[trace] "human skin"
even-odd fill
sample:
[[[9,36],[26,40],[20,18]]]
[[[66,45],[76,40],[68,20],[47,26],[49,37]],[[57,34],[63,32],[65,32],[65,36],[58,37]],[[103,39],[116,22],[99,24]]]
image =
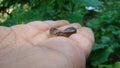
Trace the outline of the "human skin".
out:
[[[71,24],[67,21],[63,20],[60,20],[56,21],[34,21],[27,24],[11,26],[12,27],[6,27],[0,26],[0,68],[85,68],[86,66],[86,60],[90,53],[94,42],[94,35],[91,29],[84,27],[77,23]],[[70,27],[72,27],[71,26],[76,28],[77,29],[77,33],[73,34],[70,36],[69,37],[53,36],[49,34],[49,30],[52,26],[53,27],[60,29],[64,29]]]

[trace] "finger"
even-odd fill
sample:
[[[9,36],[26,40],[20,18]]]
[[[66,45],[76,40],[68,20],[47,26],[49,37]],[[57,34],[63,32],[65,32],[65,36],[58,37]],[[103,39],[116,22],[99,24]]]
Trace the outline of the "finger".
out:
[[[29,25],[38,30],[41,32],[43,32],[49,29],[49,25],[45,23],[42,21],[34,21],[27,24],[28,25]]]
[[[92,30],[86,27],[81,27],[81,28],[77,30],[77,33],[87,38],[93,43],[94,41],[94,34]]]
[[[75,42],[79,44],[79,46],[78,47],[83,50],[86,57],[87,58],[91,50],[92,46],[92,42],[91,42],[86,38],[81,35],[77,34],[72,34],[74,35],[70,36],[70,39],[74,40]]]
[[[30,38],[40,32],[38,31],[40,30],[37,30],[31,26],[27,25],[14,25],[16,26],[12,26],[11,28],[14,32],[16,35],[16,36],[21,37],[25,39]]]
[[[93,43],[94,42],[90,40],[94,40],[94,36],[92,31],[90,29],[86,28],[80,28],[84,30],[82,30],[83,32],[82,34],[79,30],[81,29],[78,29],[77,33],[70,36],[69,38],[75,41],[79,44],[80,49],[81,49],[85,52],[86,58],[87,58],[92,48]],[[88,36],[88,34],[89,34],[89,35]],[[89,37],[86,37],[87,36]]]
[[[27,24],[28,25],[29,25],[43,32],[47,30],[52,27],[58,27],[63,26],[69,24],[69,22],[64,20],[60,20],[56,21],[49,20],[47,21],[34,21]]]
[[[63,30],[70,27],[74,27],[74,28],[78,29],[82,26],[81,25],[77,23],[73,23],[73,24],[66,25],[59,28],[57,29]]]
[[[47,38],[48,40],[49,35],[49,31],[47,31],[49,30],[45,31],[42,33],[38,33],[34,36],[30,38],[29,37],[29,41],[35,45],[36,45],[46,40]],[[46,24],[50,26],[47,26],[47,30],[48,29],[51,27],[57,27],[55,28],[65,25],[69,24],[68,23],[68,22],[64,20],[59,20],[61,21],[43,21],[45,22],[42,22]],[[46,30],[46,29],[45,28],[45,30]]]
[[[29,40],[28,38],[29,42],[30,42],[34,45],[37,45],[44,41],[48,39],[48,32],[43,32],[45,33],[38,34],[33,37],[32,36]]]
[[[69,22],[65,20],[61,20],[53,21],[48,20],[50,21],[43,21],[50,26],[49,27],[49,28],[54,27],[56,28],[70,24],[69,23]]]
[[[1,41],[7,37],[11,32],[11,29],[7,27],[0,26],[0,41]]]

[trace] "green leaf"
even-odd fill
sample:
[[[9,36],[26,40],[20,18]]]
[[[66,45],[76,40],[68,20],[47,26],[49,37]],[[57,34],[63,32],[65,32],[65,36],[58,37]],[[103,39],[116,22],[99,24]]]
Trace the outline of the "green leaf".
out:
[[[90,6],[97,7],[103,5],[101,4],[103,3],[98,0],[76,0],[74,1],[78,1],[82,4],[87,4],[85,5]]]
[[[82,16],[81,11],[77,10],[79,11],[76,11],[70,14],[67,14],[63,15],[63,19],[69,20],[71,22],[81,22],[82,20]]]
[[[101,39],[102,43],[105,43],[103,44],[107,43],[106,44],[109,43],[110,43],[111,40],[110,37],[104,36],[103,35]]]
[[[111,47],[107,47],[109,48],[100,49],[93,51],[90,56],[89,59],[90,60],[92,65],[95,66],[96,66],[107,61],[108,61],[108,59],[109,55],[113,52],[113,48]]]
[[[98,68],[113,68],[113,66],[111,65],[99,65]]]
[[[114,65],[114,68],[120,68],[120,62],[116,62]]]
[[[104,48],[108,46],[107,44],[99,44],[95,43],[93,46],[92,50],[94,51],[99,49]]]
[[[83,2],[84,2],[90,6],[97,7],[97,6],[101,6],[102,4],[103,3],[98,0],[88,0],[90,1],[86,0],[83,0]]]
[[[98,65],[98,68],[120,68],[120,62],[116,62],[113,64],[103,64],[105,65],[101,64],[103,65]]]
[[[88,21],[86,25],[91,28],[93,29],[97,29],[96,30],[100,28],[100,23],[98,19],[93,19],[89,21],[89,23]]]

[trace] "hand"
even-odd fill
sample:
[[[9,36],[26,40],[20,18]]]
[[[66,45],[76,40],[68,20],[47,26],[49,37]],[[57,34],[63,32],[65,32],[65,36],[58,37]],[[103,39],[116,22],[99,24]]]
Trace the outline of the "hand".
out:
[[[86,59],[91,51],[92,45],[94,42],[94,36],[92,31],[91,30],[91,29],[84,27],[80,27],[82,26],[76,23],[72,24],[69,24],[69,22],[62,20],[59,21],[35,21],[27,24],[21,25],[16,25],[8,28],[6,27],[0,27],[0,64],[0,68],[85,68],[85,65]],[[70,27],[72,27],[71,26],[76,28],[77,29],[77,33],[75,34],[73,34],[69,37],[54,37],[49,34],[49,30],[51,27],[55,27],[60,29],[64,29]]]

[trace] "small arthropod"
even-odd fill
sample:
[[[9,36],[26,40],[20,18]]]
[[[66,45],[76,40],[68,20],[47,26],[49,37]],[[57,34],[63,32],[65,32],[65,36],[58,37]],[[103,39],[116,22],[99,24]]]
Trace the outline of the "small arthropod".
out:
[[[63,30],[60,30],[56,28],[51,27],[53,28],[50,28],[50,33],[51,35],[60,36],[68,37],[73,34],[77,32],[76,28],[72,27],[67,28]]]

